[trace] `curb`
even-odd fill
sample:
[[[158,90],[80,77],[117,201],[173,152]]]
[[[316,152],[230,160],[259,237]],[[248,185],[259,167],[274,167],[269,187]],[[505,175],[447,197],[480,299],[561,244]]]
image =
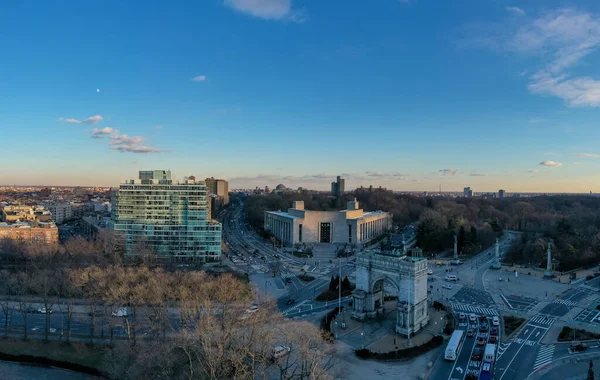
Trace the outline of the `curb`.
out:
[[[593,353],[586,353],[575,355],[570,355],[559,358],[545,366],[544,366],[529,374],[526,379],[528,380],[539,379],[546,374],[552,370],[553,368],[569,364],[570,363],[577,363],[583,360],[591,360],[600,358],[600,352],[595,352]]]

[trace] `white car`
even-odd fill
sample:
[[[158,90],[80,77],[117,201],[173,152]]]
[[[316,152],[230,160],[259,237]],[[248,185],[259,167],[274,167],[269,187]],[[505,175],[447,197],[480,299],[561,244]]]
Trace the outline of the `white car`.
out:
[[[433,275],[433,272],[430,268],[427,272],[428,275]]]
[[[492,319],[492,325],[495,326],[499,326],[499,318],[496,316],[495,315]]]
[[[291,351],[291,348],[287,346],[278,346],[274,348],[272,354],[273,358],[276,359],[286,355]]]
[[[441,286],[443,287],[442,288],[450,290],[452,289],[452,286],[449,284],[445,284]]]
[[[469,314],[469,320],[472,322],[477,322],[477,316],[475,314],[471,314],[470,316]]]
[[[459,319],[462,320],[466,319],[466,317],[465,313],[460,313],[459,315]]]
[[[257,305],[253,305],[248,309],[245,311],[248,313],[253,313],[257,312],[259,308],[258,307]]]
[[[53,311],[49,308],[50,309],[43,308],[37,309],[38,313],[43,314],[51,314]]]

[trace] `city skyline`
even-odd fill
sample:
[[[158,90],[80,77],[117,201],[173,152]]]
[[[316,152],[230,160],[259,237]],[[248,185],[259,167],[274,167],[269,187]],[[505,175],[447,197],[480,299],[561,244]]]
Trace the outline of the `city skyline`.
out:
[[[594,122],[599,114],[600,72],[596,51],[600,44],[600,4],[585,0],[574,7],[552,0],[541,6],[530,1],[512,2],[438,4],[434,13],[426,2],[378,1],[374,4],[303,3],[291,0],[227,0],[198,3],[189,1],[167,9],[158,1],[124,4],[109,0],[100,4],[12,4],[0,17],[7,34],[0,44],[5,54],[0,64],[0,123],[5,141],[20,145],[23,150],[2,149],[0,159],[3,164],[0,185],[115,186],[142,169],[171,169],[179,181],[185,176],[225,178],[233,189],[283,185],[327,191],[338,174],[345,179],[347,190],[370,185],[401,191],[457,191],[469,186],[476,192],[600,192],[600,151],[595,143],[600,133]]]

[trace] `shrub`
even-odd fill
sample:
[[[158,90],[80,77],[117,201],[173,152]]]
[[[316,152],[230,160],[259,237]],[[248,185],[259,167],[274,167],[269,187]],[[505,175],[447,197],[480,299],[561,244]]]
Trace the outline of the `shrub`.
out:
[[[439,335],[435,336],[429,341],[422,345],[394,351],[383,353],[371,352],[370,350],[366,349],[355,350],[356,356],[362,359],[389,360],[401,360],[410,359],[423,354],[431,350],[440,346],[443,342],[443,337]]]
[[[330,311],[322,318],[320,323],[320,327],[322,331],[323,337],[325,339],[331,343],[333,342],[333,334],[331,330],[331,321],[338,315],[340,311],[340,307],[336,307]]]

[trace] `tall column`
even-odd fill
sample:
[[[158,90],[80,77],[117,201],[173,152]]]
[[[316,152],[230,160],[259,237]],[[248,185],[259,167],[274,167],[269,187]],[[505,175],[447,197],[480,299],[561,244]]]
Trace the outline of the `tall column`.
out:
[[[458,258],[457,243],[457,236],[458,235],[454,234],[454,259],[456,260]]]
[[[546,270],[544,274],[545,277],[550,277],[551,275],[551,242],[548,242],[547,255],[547,263]]]

